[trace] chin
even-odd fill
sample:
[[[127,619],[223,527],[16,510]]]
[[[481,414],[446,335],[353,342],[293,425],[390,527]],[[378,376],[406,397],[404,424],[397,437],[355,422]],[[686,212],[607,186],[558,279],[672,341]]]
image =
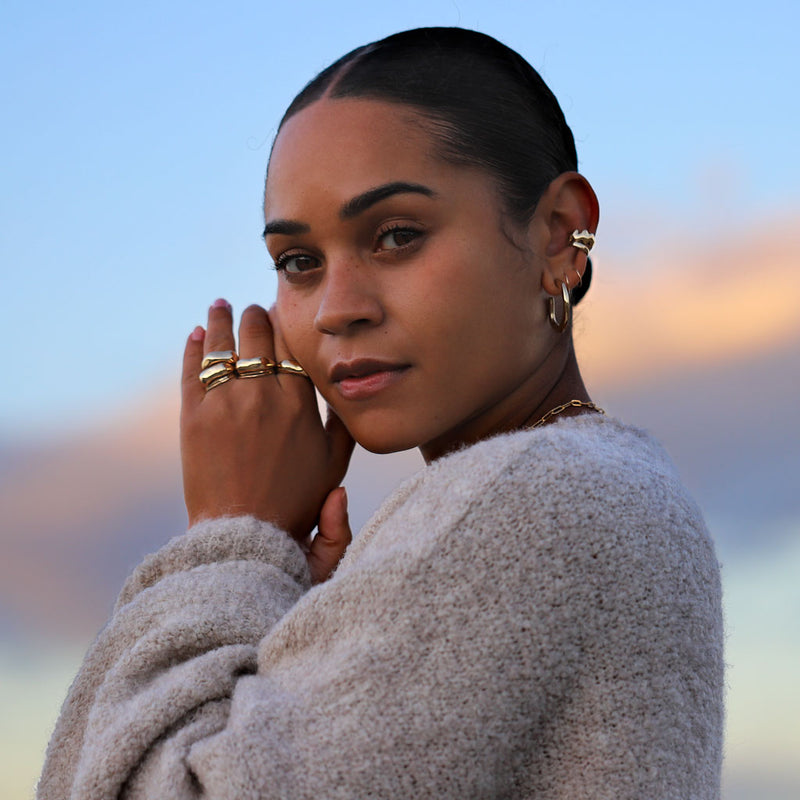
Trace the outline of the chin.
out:
[[[423,443],[422,439],[411,431],[402,429],[399,425],[386,421],[380,423],[374,422],[366,425],[363,420],[350,424],[347,420],[345,422],[352,437],[362,448],[376,454],[388,454],[417,448]]]
[[[387,454],[414,449],[420,446],[420,443],[415,440],[406,441],[394,436],[381,436],[377,435],[362,437],[357,436],[350,432],[356,442],[364,449],[372,453],[379,454]]]

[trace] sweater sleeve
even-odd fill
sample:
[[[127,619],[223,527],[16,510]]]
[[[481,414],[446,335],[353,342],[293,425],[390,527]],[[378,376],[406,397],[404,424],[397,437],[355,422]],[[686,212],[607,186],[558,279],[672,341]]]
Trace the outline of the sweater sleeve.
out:
[[[304,555],[286,533],[251,517],[202,522],[145,560],[125,583],[112,617],[90,649],[68,695],[50,743],[37,794],[43,800],[73,798],[107,798],[123,796],[129,781],[150,763],[165,741],[171,750],[183,752],[194,738],[209,735],[224,726],[233,689],[241,675],[255,672],[257,643],[273,628],[311,584]],[[167,776],[162,774],[149,797],[193,797],[192,776],[180,768]]]
[[[347,798],[360,797],[713,798],[718,784],[721,665],[717,566],[695,509],[664,475],[642,463],[640,472],[603,453],[570,461],[575,444],[525,435],[487,442],[438,462],[380,513],[354,543],[331,581],[308,591],[293,542],[255,521],[226,521],[264,538],[262,549],[221,556],[214,526],[171,545],[136,572],[77,679],[55,736],[39,795],[43,798]],[[575,488],[592,479],[590,498],[575,502]]]

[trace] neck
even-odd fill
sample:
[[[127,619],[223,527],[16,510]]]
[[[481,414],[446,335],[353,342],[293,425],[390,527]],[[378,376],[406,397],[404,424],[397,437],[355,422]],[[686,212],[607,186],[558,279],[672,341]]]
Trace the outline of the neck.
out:
[[[565,348],[554,348],[541,365],[525,378],[516,390],[489,409],[483,409],[456,429],[420,447],[420,451],[425,461],[429,463],[452,451],[498,434],[514,431],[533,424],[554,408],[573,399],[589,402],[590,397],[583,382],[572,345],[570,341]],[[568,408],[558,416],[572,416],[587,412],[581,408]]]
[[[570,356],[559,379],[530,412],[521,424],[515,426],[515,428],[524,428],[533,425],[552,409],[572,400],[577,400],[589,403],[591,399],[585,386],[572,348],[570,348]],[[566,409],[559,416],[573,416],[586,412],[579,407]]]

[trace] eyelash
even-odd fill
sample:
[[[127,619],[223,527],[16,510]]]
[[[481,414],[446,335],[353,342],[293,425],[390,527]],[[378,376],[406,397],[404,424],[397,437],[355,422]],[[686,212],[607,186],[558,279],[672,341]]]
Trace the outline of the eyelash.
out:
[[[379,229],[376,236],[376,248],[377,252],[393,254],[397,251],[402,251],[415,246],[423,235],[424,231],[404,223],[391,223]],[[288,263],[294,259],[300,259],[315,260],[315,257],[307,254],[288,251],[279,255],[274,261],[274,267],[276,271],[283,272],[285,276],[298,276],[315,268],[310,266],[309,269],[291,273],[287,269]],[[389,248],[378,248],[377,246],[385,236],[398,232],[408,233],[413,235],[409,242]]]
[[[417,228],[409,226],[407,223],[391,223],[379,229],[376,239],[379,243],[383,238],[392,233],[400,232],[413,234],[411,241],[393,248],[389,248],[383,252],[403,250],[414,245],[423,235],[423,231]]]
[[[288,273],[286,266],[292,259],[314,259],[314,257],[304,253],[295,253],[289,252],[280,254],[274,261],[274,268],[276,271]],[[308,270],[302,270],[297,273],[290,273],[293,274],[301,274]]]

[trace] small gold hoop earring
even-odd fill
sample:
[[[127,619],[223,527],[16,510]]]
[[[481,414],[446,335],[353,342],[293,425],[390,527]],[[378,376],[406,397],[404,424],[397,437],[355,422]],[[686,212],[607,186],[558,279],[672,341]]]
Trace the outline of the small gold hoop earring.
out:
[[[549,297],[549,318],[552,325],[557,331],[562,332],[568,327],[571,319],[571,300],[568,285],[563,279],[560,282],[563,306],[563,315],[561,320],[558,319],[556,312],[556,302],[554,297]]]

